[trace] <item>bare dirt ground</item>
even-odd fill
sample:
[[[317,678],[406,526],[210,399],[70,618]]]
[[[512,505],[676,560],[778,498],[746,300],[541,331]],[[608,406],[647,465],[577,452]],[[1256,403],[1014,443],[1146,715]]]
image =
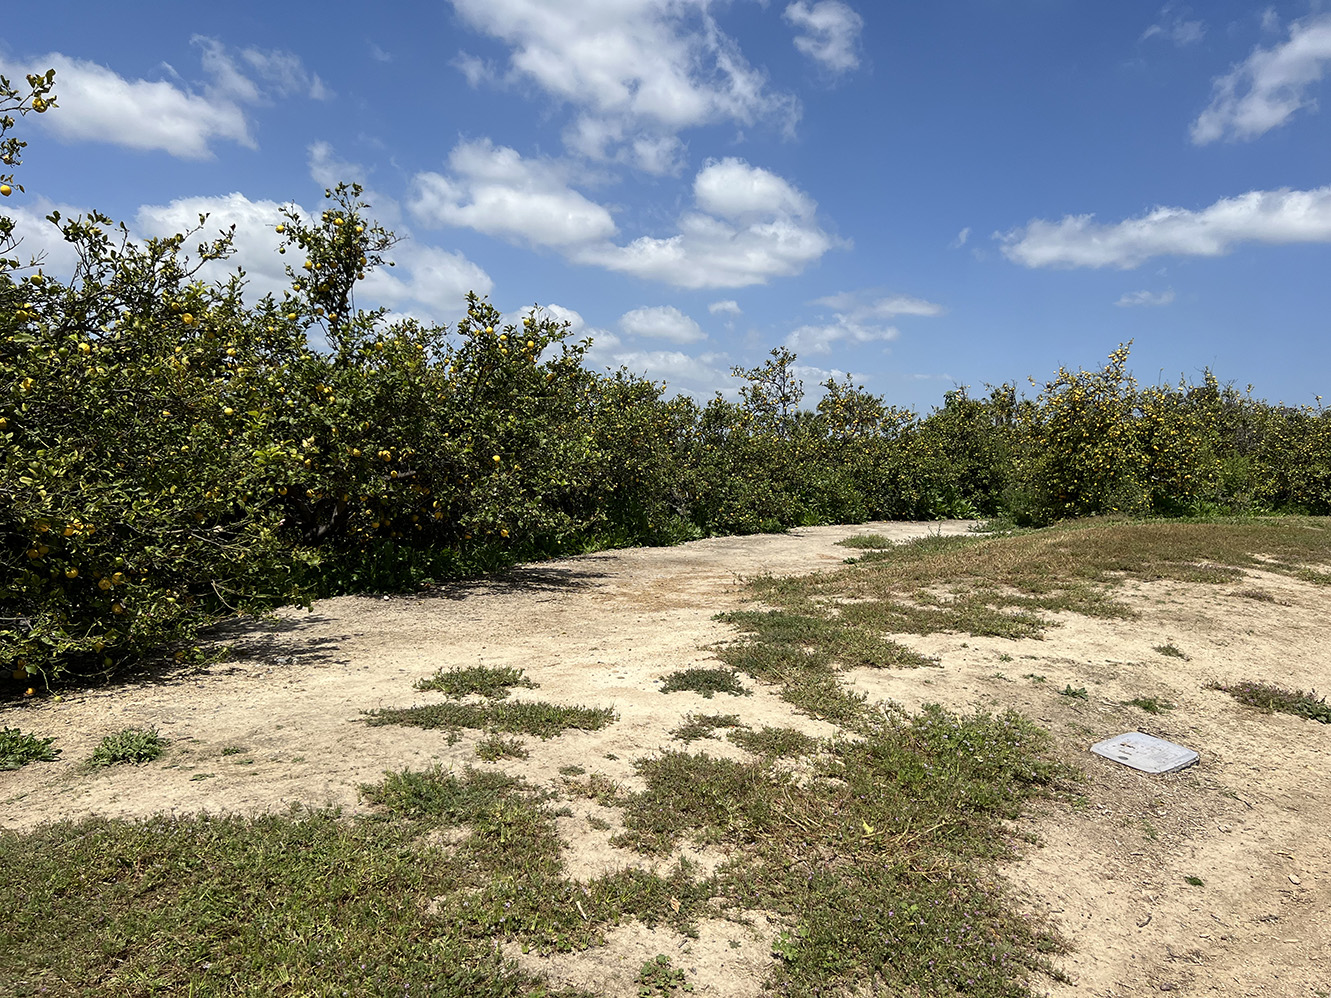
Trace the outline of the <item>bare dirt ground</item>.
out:
[[[1017,642],[946,634],[898,639],[941,660],[940,669],[853,673],[848,679],[873,699],[894,700],[913,710],[930,701],[958,710],[1017,708],[1053,733],[1058,752],[1086,772],[1080,800],[1044,806],[1018,824],[1020,859],[1000,869],[1032,910],[1046,912],[1074,948],[1059,964],[1072,983],[1036,982],[1057,998],[1175,992],[1186,995],[1331,996],[1331,727],[1288,716],[1257,714],[1204,684],[1256,678],[1302,689],[1331,687],[1331,600],[1324,586],[1254,572],[1239,586],[1130,582],[1122,595],[1142,616],[1133,622],[1064,616],[1044,640]],[[689,712],[736,712],[747,725],[793,726],[822,737],[832,726],[799,715],[762,686],[743,699],[659,693],[658,680],[675,670],[714,662],[708,647],[733,635],[713,615],[743,605],[745,577],[839,569],[849,551],[834,542],[853,534],[878,533],[897,538],[965,531],[965,522],[806,528],[783,535],[707,539],[673,548],[620,550],[536,565],[417,597],[344,597],[282,614],[279,622],[237,625],[221,637],[235,647],[234,658],[209,669],[25,704],[4,712],[3,724],[57,739],[61,760],[0,774],[0,827],[21,830],[59,818],[283,810],[294,803],[361,809],[356,787],[403,767],[479,765],[473,732],[450,746],[445,732],[362,724],[363,710],[436,700],[411,684],[438,669],[480,664],[520,666],[540,687],[523,697],[616,708],[621,720],[601,731],[525,740],[532,757],[501,764],[536,783],[559,784],[561,766],[577,765],[635,787],[634,760],[672,745],[670,733]],[[547,959],[521,958],[553,979],[614,996],[634,996],[636,968],[659,952],[671,953],[700,996],[759,995],[776,927],[758,915],[751,927],[705,922],[696,941],[631,924],[614,931],[603,949]],[[588,877],[643,860],[608,844],[619,827],[614,810],[576,799],[574,817],[559,819],[571,876]],[[1092,742],[1136,728],[1199,750],[1200,764],[1173,776],[1148,776],[1089,755]],[[89,774],[81,766],[103,735],[140,724],[156,726],[173,744],[156,763]],[[1178,707],[1154,716],[1122,701],[1154,695]],[[743,753],[726,741],[693,743],[714,755]],[[1165,657],[1152,649],[1172,642],[1187,658]],[[1068,686],[1087,689],[1087,699],[1058,694]],[[1257,588],[1275,601],[1251,599]]]

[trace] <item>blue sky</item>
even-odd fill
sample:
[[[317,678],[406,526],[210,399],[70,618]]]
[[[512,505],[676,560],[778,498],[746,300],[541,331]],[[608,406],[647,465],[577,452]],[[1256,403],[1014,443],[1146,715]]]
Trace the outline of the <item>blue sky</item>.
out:
[[[755,365],[779,344],[797,351],[809,389],[830,372],[847,372],[891,402],[928,410],[950,386],[1046,379],[1061,365],[1097,368],[1120,341],[1135,340],[1130,366],[1144,383],[1199,377],[1204,367],[1274,402],[1311,403],[1331,372],[1331,109],[1331,12],[1318,3],[1085,3],[1078,0],[955,0],[945,3],[869,3],[862,0],[480,0],[349,5],[64,2],[61,17],[9,19],[0,38],[0,70],[12,79],[54,66],[60,109],[22,123],[29,144],[17,191],[0,206],[19,220],[27,251],[47,250],[47,272],[66,277],[72,261],[42,216],[95,208],[125,221],[138,236],[175,232],[209,211],[211,226],[237,224],[238,258],[259,293],[282,283],[273,225],[283,202],[319,210],[323,188],[343,179],[364,183],[377,216],[401,235],[395,270],[372,276],[360,300],[439,322],[456,321],[469,288],[512,315],[537,303],[596,339],[595,364],[627,367],[701,396],[733,388],[730,367]]]

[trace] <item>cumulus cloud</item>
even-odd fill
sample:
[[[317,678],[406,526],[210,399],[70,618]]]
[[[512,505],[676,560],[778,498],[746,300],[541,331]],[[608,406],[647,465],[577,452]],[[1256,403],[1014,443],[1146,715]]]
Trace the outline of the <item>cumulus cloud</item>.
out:
[[[563,170],[553,162],[524,159],[512,148],[495,146],[488,140],[459,143],[449,156],[450,175],[429,172],[417,174],[409,208],[423,224],[465,226],[487,234],[533,245],[563,248],[611,237],[617,229],[608,210],[569,187]]]
[[[1188,20],[1188,9],[1170,1],[1160,11],[1158,21],[1146,29],[1141,36],[1142,40],[1157,38],[1167,40],[1181,47],[1199,42],[1205,34],[1205,25],[1201,20]]]
[[[721,300],[709,304],[708,309],[711,314],[719,314],[723,313],[737,316],[742,314],[742,310],[736,301],[732,300]]]
[[[523,159],[515,150],[483,141],[460,143],[449,157],[450,173],[422,173],[416,177],[409,206],[416,220],[430,226],[464,226],[509,240],[556,249],[572,261],[689,288],[740,287],[799,272],[838,243],[817,224],[815,201],[777,175],[734,158],[707,163],[693,181],[696,208],[680,216],[677,233],[667,237],[644,236],[623,245],[613,241],[618,229],[608,209],[570,187],[567,166],[556,161]]]
[[[889,321],[898,316],[935,317],[946,311],[941,305],[909,296],[879,296],[861,291],[839,293],[815,300],[813,304],[822,305],[834,310],[831,321],[801,325],[787,336],[786,346],[796,352],[827,354],[838,341],[859,344],[892,341],[900,335],[900,330]]]
[[[1331,243],[1331,185],[1306,191],[1289,190],[1254,191],[1235,197],[1222,199],[1199,211],[1173,207],[1156,207],[1143,216],[1112,224],[1096,224],[1093,215],[1066,216],[1060,221],[1034,220],[1024,227],[999,235],[1005,257],[1026,267],[1105,267],[1134,268],[1155,255],[1218,256],[1229,252],[1235,245],[1247,242],[1272,244]]]
[[[859,14],[842,0],[824,0],[811,4],[804,0],[799,0],[786,6],[783,17],[798,30],[794,42],[796,49],[833,73],[842,73],[856,68],[860,65],[856,46],[864,23]]]
[[[1124,293],[1115,303],[1118,307],[1160,307],[1170,305],[1175,300],[1175,293],[1172,288],[1161,292],[1152,292],[1148,290],[1142,290]]]
[[[661,146],[685,128],[725,122],[747,125],[767,119],[791,129],[800,112],[794,96],[772,92],[763,73],[749,64],[734,41],[721,31],[709,11],[709,0],[619,0],[612,2],[553,3],[548,0],[452,0],[454,8],[467,25],[510,46],[507,83],[528,86],[533,83],[546,93],[576,109],[581,119],[565,136],[583,155],[626,160],[653,172],[674,160],[660,156]],[[474,83],[484,78],[472,61],[460,65]]]
[[[589,245],[576,253],[575,260],[687,288],[739,287],[764,283],[772,278],[798,273],[838,244],[816,221],[816,203],[779,176],[735,158],[708,163],[694,179],[694,200],[700,210],[688,211],[678,220],[679,233],[665,238],[643,236],[623,246],[608,244]]]
[[[408,239],[394,247],[392,254],[397,266],[391,269],[382,268],[369,274],[362,287],[362,294],[367,303],[398,309],[422,305],[431,319],[438,321],[459,317],[465,310],[465,297],[469,291],[484,296],[493,291],[493,281],[484,269],[459,252],[447,250]]]
[[[257,148],[245,107],[297,95],[323,99],[330,95],[318,77],[306,71],[297,56],[284,52],[247,49],[234,58],[218,41],[198,36],[195,40],[208,81],[199,92],[166,80],[126,79],[107,66],[57,53],[44,55],[19,68],[18,74],[56,69],[60,110],[38,120],[62,140],[104,142],[140,150],[158,150],[183,159],[207,159],[213,155],[211,145],[217,141],[230,141],[248,148]]]
[[[1284,124],[1300,109],[1316,107],[1316,100],[1309,91],[1322,79],[1331,56],[1331,13],[1313,15],[1291,24],[1287,39],[1268,48],[1259,47],[1229,73],[1214,80],[1212,101],[1191,126],[1191,137],[1194,144],[1202,145],[1222,139],[1250,140]]]
[[[673,306],[654,306],[637,308],[624,314],[619,321],[620,328],[628,335],[643,338],[665,339],[680,344],[693,343],[706,338],[706,334],[695,321]]]
[[[696,356],[677,350],[663,350],[649,351],[616,349],[597,356],[606,361],[606,365],[616,369],[622,367],[633,373],[658,381],[665,381],[669,395],[684,393],[699,398],[705,398],[731,387],[728,367],[723,366],[724,357],[720,354],[706,353]]]

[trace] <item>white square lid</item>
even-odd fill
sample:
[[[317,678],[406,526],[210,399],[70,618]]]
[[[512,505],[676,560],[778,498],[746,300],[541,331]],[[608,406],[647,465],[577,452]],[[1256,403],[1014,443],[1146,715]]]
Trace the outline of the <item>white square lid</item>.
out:
[[[1090,751],[1107,759],[1147,773],[1160,774],[1175,772],[1199,761],[1199,753],[1184,746],[1136,731],[1125,733],[1100,742],[1092,746]]]

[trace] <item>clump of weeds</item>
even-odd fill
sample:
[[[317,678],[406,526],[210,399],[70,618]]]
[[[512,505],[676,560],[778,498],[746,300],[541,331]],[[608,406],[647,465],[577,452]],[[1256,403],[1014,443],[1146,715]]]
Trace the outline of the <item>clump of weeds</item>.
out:
[[[31,762],[46,761],[54,761],[61,750],[53,747],[54,737],[41,738],[24,732],[17,728],[5,728],[0,731],[0,771],[15,770]]]
[[[681,725],[670,732],[672,738],[687,743],[700,739],[716,737],[715,732],[719,729],[742,727],[739,716],[731,714],[702,715],[688,714]]]
[[[416,681],[415,688],[420,691],[439,691],[454,699],[461,699],[469,695],[478,695],[491,699],[503,699],[508,697],[512,689],[517,687],[536,688],[536,684],[526,677],[523,670],[510,667],[473,666],[445,671],[440,669],[431,677]]]
[[[1252,681],[1245,681],[1227,686],[1216,682],[1207,684],[1207,688],[1226,692],[1241,703],[1265,712],[1280,712],[1331,725],[1331,705],[1327,704],[1325,697],[1318,698],[1315,690],[1307,693],[1288,689],[1276,685]]]
[[[717,692],[735,696],[748,696],[752,693],[742,685],[734,671],[721,668],[703,668],[699,667],[674,672],[667,676],[661,686],[661,693],[688,692],[695,692],[710,700]]]
[[[120,764],[130,764],[137,765],[157,759],[169,743],[161,737],[158,731],[152,728],[126,728],[114,734],[104,737],[89,760],[89,766],[104,767]]]

